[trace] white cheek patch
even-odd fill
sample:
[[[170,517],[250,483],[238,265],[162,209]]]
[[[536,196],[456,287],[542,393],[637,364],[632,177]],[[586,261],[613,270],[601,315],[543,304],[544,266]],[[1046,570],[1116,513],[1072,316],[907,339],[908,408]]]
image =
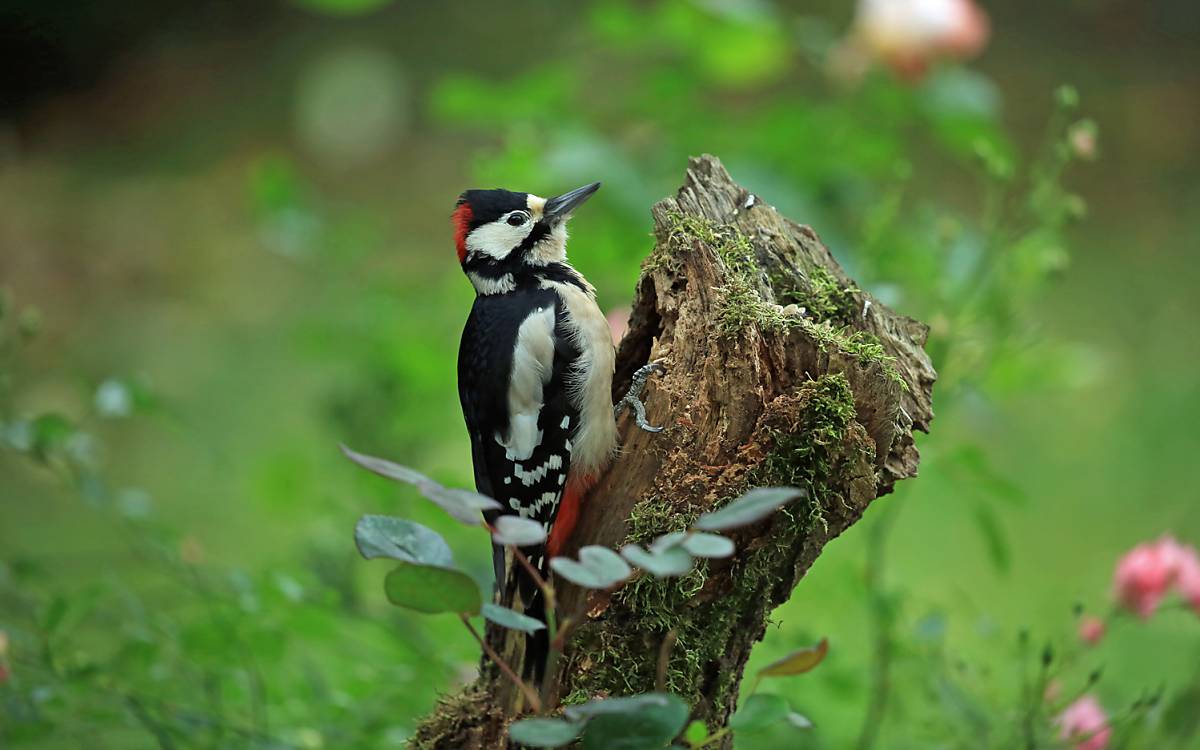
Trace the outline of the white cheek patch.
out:
[[[481,226],[472,231],[467,237],[466,244],[468,254],[476,254],[485,255],[498,260],[504,258],[514,249],[519,246],[532,230],[534,222],[528,221],[519,226],[509,225],[503,218]]]

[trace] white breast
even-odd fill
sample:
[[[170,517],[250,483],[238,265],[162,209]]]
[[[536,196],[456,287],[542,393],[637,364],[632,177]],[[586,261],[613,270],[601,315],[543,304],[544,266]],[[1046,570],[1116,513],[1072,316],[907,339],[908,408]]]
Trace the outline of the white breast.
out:
[[[614,416],[611,393],[615,354],[608,322],[596,303],[593,295],[573,285],[554,281],[543,281],[541,286],[555,290],[563,302],[567,313],[567,329],[581,355],[568,376],[568,396],[581,415],[579,423],[572,434],[572,473],[590,474],[599,472],[610,460],[616,448],[618,438]]]

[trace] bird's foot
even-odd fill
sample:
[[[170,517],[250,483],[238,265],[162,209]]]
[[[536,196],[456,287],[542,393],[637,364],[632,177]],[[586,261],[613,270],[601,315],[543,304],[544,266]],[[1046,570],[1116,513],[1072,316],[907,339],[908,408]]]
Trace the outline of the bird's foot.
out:
[[[653,373],[666,371],[662,363],[656,361],[643,366],[632,375],[630,386],[626,394],[614,407],[614,417],[619,417],[628,406],[633,408],[636,426],[645,431],[655,433],[663,431],[663,427],[650,425],[646,420],[646,412],[645,407],[640,397],[648,379]]]

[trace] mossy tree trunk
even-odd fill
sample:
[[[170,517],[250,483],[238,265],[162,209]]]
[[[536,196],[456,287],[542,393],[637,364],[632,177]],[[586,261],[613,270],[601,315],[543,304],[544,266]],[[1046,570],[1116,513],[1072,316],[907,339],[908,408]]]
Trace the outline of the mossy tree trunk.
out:
[[[637,430],[625,417],[621,454],[586,503],[574,542],[616,547],[678,529],[754,485],[790,485],[805,488],[809,496],[736,535],[737,555],[704,563],[682,579],[636,578],[605,598],[560,584],[562,613],[580,620],[569,641],[553,685],[558,701],[653,691],[658,681],[693,705],[694,716],[716,728],[724,725],[735,706],[741,677],[753,644],[762,638],[769,613],[787,598],[827,542],[860,518],[869,503],[918,470],[912,431],[929,429],[934,371],[923,349],[926,326],[896,314],[855,287],[811,229],[790,220],[734,181],[715,157],[692,159],[682,189],[653,207],[656,243],[638,283],[629,329],[619,347],[615,393],[623,393],[634,370],[649,361],[662,360],[667,372],[651,381],[646,400],[650,422],[668,427],[658,435]],[[413,745],[422,748],[504,748],[504,726],[519,707],[519,697],[499,672],[486,664],[475,684],[443,701],[418,729]],[[488,636],[512,661],[520,663],[523,641],[496,629]],[[673,640],[664,672],[659,669],[660,645]]]

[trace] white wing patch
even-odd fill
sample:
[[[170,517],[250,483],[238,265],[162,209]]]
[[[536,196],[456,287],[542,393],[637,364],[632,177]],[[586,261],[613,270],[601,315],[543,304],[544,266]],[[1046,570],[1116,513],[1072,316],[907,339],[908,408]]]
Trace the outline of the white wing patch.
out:
[[[544,479],[551,470],[560,470],[562,466],[562,457],[558,454],[551,454],[545,463],[531,470],[527,470],[518,463],[513,464],[513,473],[516,479],[519,479],[524,486],[530,487]],[[512,478],[506,476],[505,483],[510,484]]]
[[[506,458],[512,461],[527,461],[542,439],[542,433],[538,428],[538,419],[543,403],[543,386],[550,380],[553,367],[555,314],[553,306],[536,309],[520,324],[514,350],[507,397],[509,418],[507,434],[496,433],[495,441],[506,449]]]

